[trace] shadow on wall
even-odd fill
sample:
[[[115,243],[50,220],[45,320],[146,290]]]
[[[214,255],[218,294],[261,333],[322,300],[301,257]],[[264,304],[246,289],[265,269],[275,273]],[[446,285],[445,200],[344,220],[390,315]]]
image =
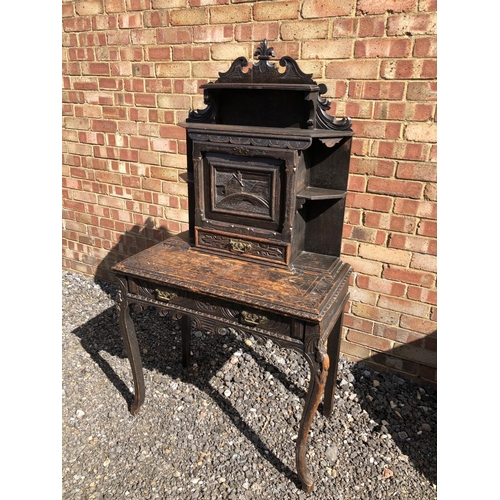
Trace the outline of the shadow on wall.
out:
[[[118,242],[109,252],[96,269],[95,278],[115,283],[115,277],[111,269],[114,265],[128,257],[132,256],[164,240],[173,234],[163,228],[157,229],[154,228],[154,223],[152,218],[148,218],[144,225],[135,225],[121,236]]]

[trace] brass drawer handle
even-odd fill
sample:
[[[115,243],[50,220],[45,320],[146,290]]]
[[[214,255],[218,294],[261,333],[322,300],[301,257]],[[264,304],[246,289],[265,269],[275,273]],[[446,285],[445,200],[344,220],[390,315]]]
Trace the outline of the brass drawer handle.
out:
[[[177,293],[169,291],[156,289],[155,290],[157,297],[157,299],[165,302],[169,302],[173,299],[177,297],[178,297]]]
[[[245,253],[251,251],[252,247],[252,244],[248,242],[245,242],[241,240],[235,240],[231,239],[229,242],[232,250],[238,252]]]
[[[241,315],[245,323],[253,325],[260,325],[266,322],[267,318],[265,315],[260,315],[256,313],[253,313],[248,311],[242,310]]]

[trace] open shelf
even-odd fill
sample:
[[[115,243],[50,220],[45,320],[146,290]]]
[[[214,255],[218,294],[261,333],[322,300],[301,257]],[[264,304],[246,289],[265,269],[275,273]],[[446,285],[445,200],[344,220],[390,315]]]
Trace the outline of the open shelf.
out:
[[[329,189],[325,188],[313,187],[308,187],[297,194],[297,198],[301,198],[307,200],[318,200],[337,199],[341,199],[346,196],[346,192],[342,190]]]

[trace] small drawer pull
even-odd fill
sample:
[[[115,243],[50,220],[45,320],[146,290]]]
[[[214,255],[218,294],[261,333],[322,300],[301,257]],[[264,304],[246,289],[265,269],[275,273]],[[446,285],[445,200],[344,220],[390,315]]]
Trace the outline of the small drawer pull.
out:
[[[242,310],[241,315],[242,318],[245,323],[253,325],[260,325],[266,322],[267,318],[265,315],[262,315],[244,310]]]
[[[252,244],[248,242],[245,242],[241,240],[235,240],[231,239],[229,242],[232,250],[237,252],[244,253],[251,251],[252,247]]]
[[[170,291],[165,290],[155,289],[157,299],[165,302],[169,302],[177,297],[178,297],[177,293]]]

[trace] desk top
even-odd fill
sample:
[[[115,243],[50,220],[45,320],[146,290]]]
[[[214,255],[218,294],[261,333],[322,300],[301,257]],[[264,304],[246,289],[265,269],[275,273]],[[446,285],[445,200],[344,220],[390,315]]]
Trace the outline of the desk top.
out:
[[[247,262],[228,256],[214,255],[195,248],[178,236],[174,236],[119,263],[113,268],[114,272],[165,285],[177,286],[190,292],[203,294],[212,297],[275,311],[279,313],[316,321],[320,321],[336,300],[343,298],[341,292],[347,290],[349,276],[352,270],[351,266],[332,256],[319,256],[305,252],[297,258],[292,268],[270,266],[256,262]]]

